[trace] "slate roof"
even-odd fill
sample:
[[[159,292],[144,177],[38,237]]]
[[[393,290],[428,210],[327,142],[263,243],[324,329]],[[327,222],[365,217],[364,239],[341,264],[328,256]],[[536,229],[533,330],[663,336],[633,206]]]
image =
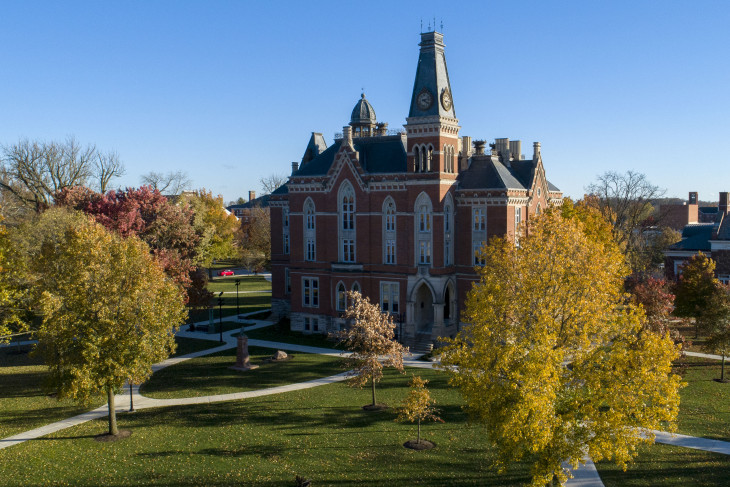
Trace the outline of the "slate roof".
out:
[[[472,156],[470,167],[458,175],[459,189],[512,189],[525,190],[530,188],[533,180],[536,167],[535,160],[523,160],[511,161],[510,167],[500,162],[497,156],[486,155],[482,156]],[[548,181],[548,187],[550,191],[560,191],[557,187]]]
[[[242,204],[237,204],[226,207],[227,211],[231,211],[235,209],[247,209],[257,207],[265,208],[269,206],[270,193],[254,199]]]
[[[407,157],[404,139],[399,135],[395,136],[368,137],[356,138],[353,141],[354,148],[360,153],[360,164],[367,173],[396,173],[407,172]],[[313,176],[326,175],[333,163],[335,155],[340,147],[340,141],[336,141],[321,154],[303,165],[293,176]]]
[[[691,224],[684,227],[682,234],[682,240],[674,244],[669,247],[670,250],[687,250],[710,251],[711,249],[710,240],[712,239],[714,224]]]
[[[302,165],[310,161],[323,152],[327,149],[327,145],[322,134],[313,132],[311,136],[300,163]]]
[[[351,123],[356,124],[362,123],[371,124],[376,124],[376,115],[373,107],[366,99],[364,93],[363,93],[360,100],[358,101],[353,109],[351,116]]]

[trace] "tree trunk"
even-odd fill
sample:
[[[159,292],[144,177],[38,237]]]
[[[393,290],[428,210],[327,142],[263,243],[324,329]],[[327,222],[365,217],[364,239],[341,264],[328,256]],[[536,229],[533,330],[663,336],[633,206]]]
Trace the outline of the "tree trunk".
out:
[[[115,409],[115,397],[113,388],[111,386],[107,386],[108,405],[109,415],[108,414],[109,422],[109,435],[117,435],[118,433],[116,418]]]
[[[721,376],[720,380],[723,381],[724,381],[724,375],[725,357],[725,351],[723,351],[722,354],[721,372]]]
[[[420,444],[421,440],[421,421],[419,417],[418,421],[417,434],[417,443]]]
[[[372,405],[375,406],[376,404],[376,397],[375,388],[374,375],[371,375],[372,395]]]

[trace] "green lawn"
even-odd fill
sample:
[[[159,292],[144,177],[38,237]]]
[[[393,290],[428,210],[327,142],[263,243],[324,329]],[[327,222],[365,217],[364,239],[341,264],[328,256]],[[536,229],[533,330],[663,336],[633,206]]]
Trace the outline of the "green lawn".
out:
[[[39,357],[31,358],[28,352],[33,347],[25,346],[19,350],[14,347],[10,350],[6,348],[0,349],[0,439],[85,412],[106,402],[105,397],[94,398],[89,406],[79,406],[69,400],[59,400],[49,395],[52,391],[43,387],[48,375],[47,368]]]
[[[259,292],[239,294],[239,303],[237,308],[235,294],[224,294],[223,298],[222,309],[218,305],[218,296],[214,300],[215,305],[213,309],[214,320],[217,322],[219,318],[219,311],[222,311],[223,318],[236,316],[238,308],[241,314],[268,309],[271,307],[271,293]],[[208,310],[199,310],[190,313],[189,321],[197,322],[208,321]]]
[[[244,296],[245,292],[255,291],[262,292],[271,292],[271,282],[266,280],[263,276],[241,276],[215,277],[209,282],[207,287],[209,291],[216,293],[223,291],[227,293],[231,292],[236,293],[235,281],[240,279],[239,290],[240,297]]]
[[[606,462],[597,463],[597,467],[602,480],[606,487],[643,487],[666,486],[676,487],[695,486],[727,486],[730,478],[730,456],[678,447],[659,444],[643,446],[639,448],[639,455],[635,461],[629,465],[625,473],[616,465]]]
[[[240,401],[145,410],[118,415],[119,427],[134,432],[130,438],[114,443],[98,443],[92,438],[106,430],[105,419],[90,422],[55,434],[41,441],[33,441],[0,451],[5,486],[44,485],[228,485],[293,486],[296,474],[312,479],[314,486],[400,485],[443,486],[521,485],[528,480],[526,466],[518,464],[505,475],[497,475],[489,468],[492,457],[479,427],[470,426],[463,411],[459,394],[446,386],[444,377],[434,371],[418,370],[418,374],[431,379],[430,388],[440,407],[445,423],[423,425],[424,437],[438,444],[434,450],[417,452],[403,448],[402,443],[415,437],[414,425],[395,423],[395,411],[367,412],[359,407],[369,401],[369,390],[352,390],[342,383],[278,395]],[[410,375],[388,373],[378,389],[381,401],[396,405],[405,396]]]
[[[322,348],[339,349],[343,348],[337,345],[336,341],[328,339],[327,335],[317,334],[305,334],[287,329],[281,330],[275,325],[274,325],[245,332],[249,339],[256,339],[296,344]]]
[[[276,350],[249,346],[250,362],[261,367],[247,372],[234,371],[229,368],[236,363],[236,349],[231,349],[187,361],[161,370],[142,386],[141,391],[143,395],[155,398],[171,398],[212,395],[260,389],[305,381],[337,374],[344,371],[339,358],[305,353],[292,353],[293,358],[287,361],[272,363],[263,363],[265,359],[271,357]]]
[[[720,368],[719,361],[691,357],[687,357],[688,367],[684,379],[688,386],[681,390],[681,396],[678,432],[684,434],[695,436],[699,436],[726,441],[730,441],[730,383],[720,383],[713,380],[720,377]],[[726,376],[730,376],[730,366],[726,366]]]
[[[50,391],[43,386],[48,376],[47,368],[39,357],[31,358],[28,352],[33,346],[25,346],[19,350],[14,347],[0,349],[0,438],[6,437],[85,412],[106,403],[106,396],[95,397],[89,405],[80,406],[69,400],[59,400],[49,395]],[[181,355],[217,346],[217,343],[177,337],[178,348],[175,355]]]

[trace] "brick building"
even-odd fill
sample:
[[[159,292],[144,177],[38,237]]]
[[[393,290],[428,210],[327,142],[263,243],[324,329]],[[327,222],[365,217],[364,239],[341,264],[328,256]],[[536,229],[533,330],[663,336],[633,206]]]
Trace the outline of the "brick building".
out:
[[[717,278],[725,284],[730,284],[730,219],[727,215],[730,211],[730,193],[722,191],[719,195],[719,202],[717,207],[699,207],[699,217],[685,225],[682,231],[682,240],[672,245],[664,252],[665,258],[665,273],[668,279],[676,280],[681,272],[682,265],[690,258],[700,252],[713,259],[716,265],[715,273]],[[697,208],[697,193],[690,193],[689,203],[685,206]]]
[[[375,111],[363,94],[353,109],[350,122],[328,147],[320,133],[313,133],[300,164],[293,163],[290,181],[271,194],[272,304],[275,314],[291,317],[291,329],[321,334],[342,327],[341,315],[347,305],[346,291],[358,290],[395,316],[401,341],[418,346],[427,345],[440,336],[453,336],[458,331],[460,311],[467,293],[477,278],[473,267],[479,263],[477,251],[489,237],[504,236],[514,240],[516,227],[549,205],[562,203],[562,193],[546,179],[538,142],[534,143],[531,160],[521,155],[521,142],[498,139],[485,150],[485,142],[461,136],[447,71],[442,33],[422,33],[415,81],[404,131],[389,131],[386,124],[377,122]]]

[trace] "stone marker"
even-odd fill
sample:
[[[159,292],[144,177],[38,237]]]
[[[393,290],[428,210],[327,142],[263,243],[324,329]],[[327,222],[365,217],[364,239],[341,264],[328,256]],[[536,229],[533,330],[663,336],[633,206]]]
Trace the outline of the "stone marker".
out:
[[[286,352],[279,350],[273,355],[272,359],[276,361],[284,360],[288,358],[288,356]]]
[[[254,369],[259,367],[258,365],[254,365],[250,364],[249,358],[248,347],[248,339],[246,335],[242,332],[237,338],[237,356],[236,365],[229,368],[238,371],[246,371]]]

